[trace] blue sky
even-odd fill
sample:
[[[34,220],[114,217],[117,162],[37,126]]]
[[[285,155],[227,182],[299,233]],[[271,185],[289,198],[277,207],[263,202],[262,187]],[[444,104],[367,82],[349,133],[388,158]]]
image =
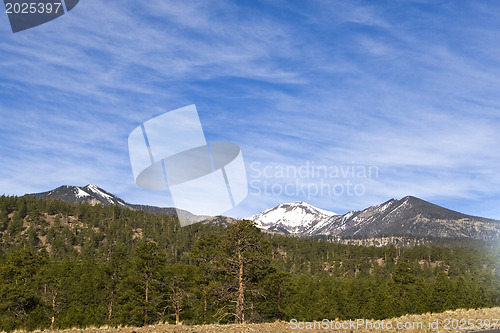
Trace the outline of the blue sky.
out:
[[[173,204],[168,192],[145,190],[134,185],[126,141],[131,130],[157,114],[195,103],[208,141],[229,141],[241,145],[250,184],[248,199],[226,214],[242,218],[284,202],[305,201],[318,207],[343,213],[409,194],[464,213],[500,219],[500,34],[500,2],[492,1],[121,1],[85,0],[64,16],[36,28],[12,34],[6,14],[0,16],[0,193],[11,195],[45,191],[64,184],[81,185],[93,183],[133,203],[167,206]],[[315,177],[310,174],[295,177],[289,172],[311,164],[331,170],[376,168],[377,174]],[[337,193],[315,194],[313,186],[335,186]],[[347,194],[350,185],[357,186],[358,194]]]

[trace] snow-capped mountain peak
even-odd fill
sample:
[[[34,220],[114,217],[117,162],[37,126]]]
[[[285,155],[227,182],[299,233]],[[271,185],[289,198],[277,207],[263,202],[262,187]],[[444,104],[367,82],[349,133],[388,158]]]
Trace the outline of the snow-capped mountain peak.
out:
[[[301,201],[293,203],[283,203],[273,208],[267,210],[259,214],[250,217],[247,219],[254,221],[259,228],[272,230],[283,231],[289,233],[306,233],[310,230],[319,228],[331,217],[338,214],[318,208]]]
[[[105,191],[97,186],[92,184],[87,185],[82,187],[65,185],[59,187],[53,190],[46,192],[31,194],[34,196],[40,198],[52,198],[74,203],[85,202],[92,204],[111,205],[119,205],[125,207],[130,207],[131,205],[119,198]]]

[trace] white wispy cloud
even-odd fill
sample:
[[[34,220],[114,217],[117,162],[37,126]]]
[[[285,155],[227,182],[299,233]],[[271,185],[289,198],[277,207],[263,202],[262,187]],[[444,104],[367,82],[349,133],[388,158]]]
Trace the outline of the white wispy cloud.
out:
[[[459,209],[465,201],[479,202],[485,198],[493,205],[500,179],[497,172],[500,162],[498,124],[500,63],[497,39],[498,24],[483,15],[498,9],[496,5],[483,3],[464,13],[458,4],[444,8],[432,3],[381,4],[370,1],[351,1],[269,2],[262,8],[248,4],[220,1],[177,1],[117,2],[86,0],[66,15],[45,25],[17,34],[2,33],[0,41],[0,154],[0,192],[16,194],[46,190],[64,183],[80,185],[92,182],[133,202],[156,204],[169,201],[168,194],[141,190],[134,185],[128,159],[127,136],[134,128],[154,115],[196,102],[208,139],[238,142],[248,165],[253,162],[276,166],[300,166],[309,160],[321,165],[375,165],[379,171],[378,178],[357,179],[367,189],[363,196],[313,196],[310,203],[337,211],[362,208],[394,196],[415,195],[428,200],[450,200],[451,208]],[[306,200],[298,196],[277,195],[249,197],[233,214],[247,216],[283,201]],[[272,182],[285,185],[291,180],[275,178]],[[488,210],[492,217],[500,218],[500,211]]]

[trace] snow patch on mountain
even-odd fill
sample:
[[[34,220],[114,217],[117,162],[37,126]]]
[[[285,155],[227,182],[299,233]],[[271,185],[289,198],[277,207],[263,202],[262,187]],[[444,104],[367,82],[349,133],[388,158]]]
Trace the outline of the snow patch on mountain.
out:
[[[114,202],[113,197],[110,195],[100,190],[96,185],[90,184],[84,187],[84,188],[91,191],[96,194],[107,200],[110,204],[113,204]]]
[[[377,207],[378,212],[382,213],[383,212],[393,205],[397,200],[394,198],[385,203],[378,206]]]
[[[80,198],[90,196],[87,192],[83,191],[81,188],[77,187],[75,187],[75,194],[77,198]]]

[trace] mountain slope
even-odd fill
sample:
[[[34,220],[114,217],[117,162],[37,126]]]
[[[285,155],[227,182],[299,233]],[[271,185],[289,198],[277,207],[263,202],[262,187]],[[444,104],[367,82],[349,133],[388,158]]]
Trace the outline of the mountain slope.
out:
[[[353,220],[352,226],[341,232],[339,236],[356,237],[361,238],[371,236],[406,235],[444,237],[449,237],[453,238],[466,237],[480,239],[498,239],[500,232],[500,221],[479,217],[471,216],[447,209],[412,196],[408,196],[400,200],[393,199],[386,203],[385,210],[378,206],[370,207],[352,216],[349,222]]]
[[[420,199],[408,196],[400,200],[392,199],[378,205],[369,207],[360,211],[352,211],[342,215],[333,214],[328,216],[316,208],[304,203],[283,204],[250,217],[260,227],[267,230],[274,230],[289,233],[309,235],[331,235],[348,238],[369,238],[389,236],[435,237],[489,239],[498,239],[500,234],[500,221],[467,215],[441,207]],[[308,207],[303,210],[299,207]]]

